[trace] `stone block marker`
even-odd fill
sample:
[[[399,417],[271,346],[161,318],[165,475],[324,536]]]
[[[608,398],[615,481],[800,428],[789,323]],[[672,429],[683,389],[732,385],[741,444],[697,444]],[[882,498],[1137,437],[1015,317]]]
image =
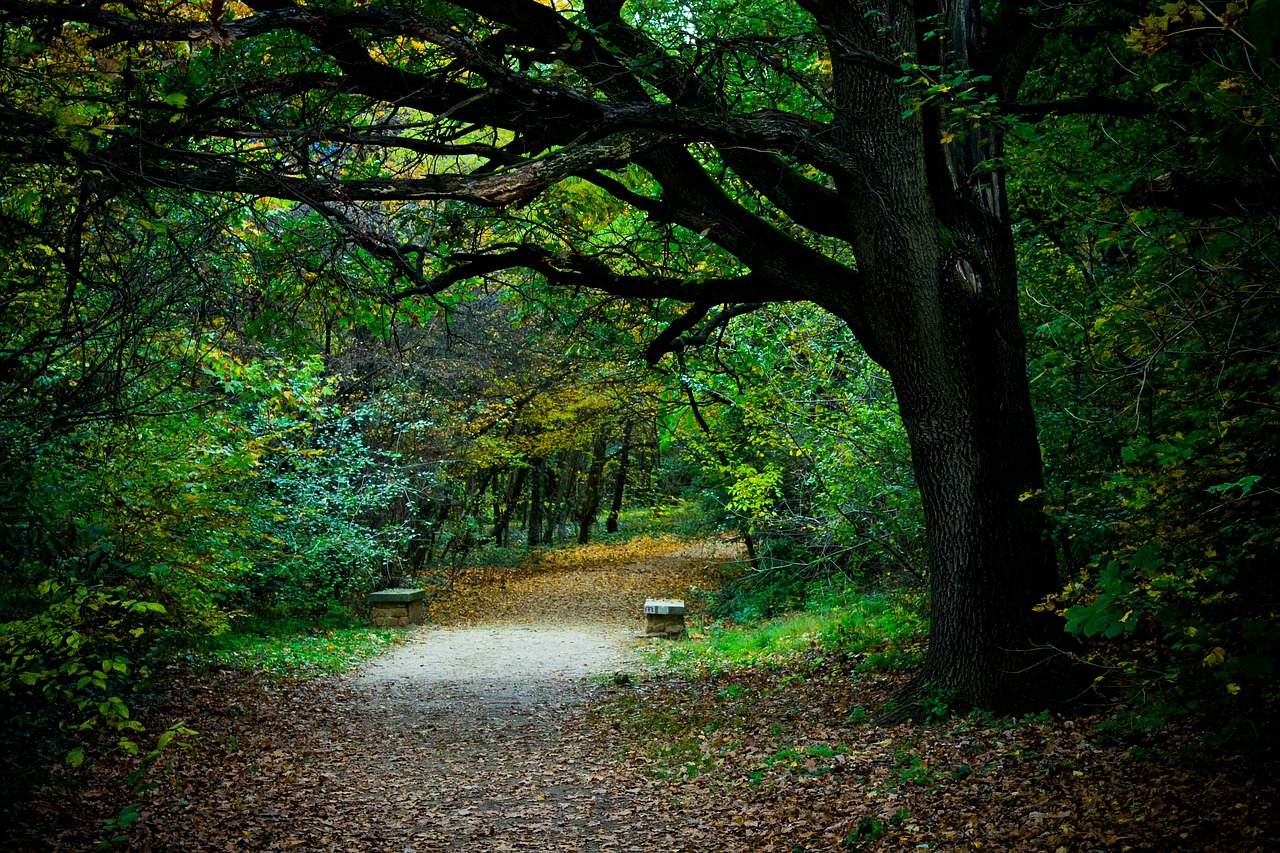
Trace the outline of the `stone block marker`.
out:
[[[369,597],[372,613],[373,624],[377,627],[406,627],[410,625],[421,625],[424,621],[424,607],[425,589],[400,588],[384,590],[372,593]]]
[[[647,599],[644,606],[645,623],[644,628],[644,636],[656,636],[679,637],[685,633],[685,602],[680,600]]]

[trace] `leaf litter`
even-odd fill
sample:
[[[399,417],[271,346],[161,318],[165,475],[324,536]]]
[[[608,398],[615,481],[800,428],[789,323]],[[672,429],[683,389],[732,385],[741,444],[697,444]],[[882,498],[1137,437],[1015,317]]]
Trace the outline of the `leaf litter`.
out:
[[[114,753],[77,769],[62,767],[28,805],[33,820],[0,836],[11,850],[87,850],[104,838],[104,823],[132,803],[140,815],[115,847],[133,850],[475,851],[780,851],[834,850],[1263,851],[1280,847],[1275,770],[1239,756],[1205,754],[1191,728],[1167,728],[1145,743],[1106,738],[1101,712],[1070,717],[1042,714],[1011,720],[978,715],[934,724],[874,725],[866,711],[889,699],[911,673],[860,674],[855,660],[814,650],[795,658],[691,675],[643,667],[620,646],[618,629],[634,630],[640,600],[647,596],[699,598],[715,581],[715,563],[732,556],[728,545],[694,546],[656,539],[620,554],[597,550],[557,556],[555,564],[512,571],[476,570],[433,603],[434,617],[446,625],[413,632],[409,641],[350,675],[276,680],[239,669],[165,672],[167,698],[146,710],[154,727],[183,720],[200,734],[165,753],[139,793],[120,783],[138,759]]]

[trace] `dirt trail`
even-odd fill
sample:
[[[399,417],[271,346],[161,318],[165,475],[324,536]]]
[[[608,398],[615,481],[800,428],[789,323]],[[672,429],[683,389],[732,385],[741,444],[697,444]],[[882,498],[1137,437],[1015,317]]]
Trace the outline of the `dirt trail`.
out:
[[[708,566],[733,556],[730,546],[633,541],[624,546],[592,546],[554,554],[555,564],[536,572],[479,570],[458,579],[451,594],[431,603],[435,626],[412,630],[407,641],[344,677],[272,681],[231,669],[202,671],[197,679],[175,681],[169,703],[155,710],[157,726],[183,720],[199,733],[183,748],[172,747],[143,790],[129,792],[120,781],[135,766],[125,754],[113,755],[66,786],[50,785],[32,803],[33,819],[49,823],[27,835],[20,827],[0,828],[0,850],[91,850],[126,802],[136,803],[141,814],[121,845],[129,850],[258,851],[591,851],[708,849],[698,819],[681,813],[681,795],[649,774],[627,772],[628,758],[583,720],[595,696],[614,687],[606,680],[588,678],[632,666],[639,609],[646,596],[693,598],[693,589],[713,583]]]
[[[587,552],[584,565],[524,577],[465,601],[443,602],[436,608],[462,624],[421,629],[410,642],[368,663],[344,682],[343,706],[350,724],[329,761],[321,750],[316,769],[344,788],[352,805],[381,824],[378,839],[363,834],[364,843],[391,850],[564,850],[697,849],[700,833],[695,820],[680,814],[679,803],[651,788],[649,780],[615,773],[621,757],[575,735],[574,726],[598,686],[588,676],[614,673],[633,664],[638,609],[645,595],[688,595],[692,586],[707,585],[706,565],[728,554],[706,546],[685,546],[635,561],[598,563]],[[351,766],[344,744],[354,737],[370,745],[370,762]]]

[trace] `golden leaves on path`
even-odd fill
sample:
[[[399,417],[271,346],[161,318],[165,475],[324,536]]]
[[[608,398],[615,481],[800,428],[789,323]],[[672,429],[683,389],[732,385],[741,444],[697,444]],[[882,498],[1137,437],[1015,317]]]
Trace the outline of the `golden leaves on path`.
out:
[[[626,628],[638,623],[645,598],[675,598],[687,600],[692,613],[700,613],[707,593],[719,584],[718,566],[738,556],[735,544],[722,540],[687,542],[670,538],[639,537],[620,544],[591,544],[545,552],[536,563],[520,568],[476,567],[461,575],[451,587],[438,592],[427,608],[429,620],[443,624],[598,624]]]
[[[151,777],[157,786],[133,796],[118,781],[133,765],[118,755],[93,768],[60,769],[67,788],[48,787],[31,805],[53,828],[24,836],[11,827],[6,850],[90,850],[106,820],[132,801],[142,814],[129,835],[130,850],[393,851],[644,851],[740,853],[801,853],[805,851],[1214,851],[1243,853],[1280,848],[1277,774],[1247,759],[1204,752],[1189,725],[1164,727],[1157,736],[1120,738],[1099,715],[998,718],[978,715],[931,724],[872,725],[867,713],[889,699],[911,674],[884,676],[858,671],[860,661],[813,649],[797,658],[738,667],[690,678],[645,670],[604,683],[552,676],[514,690],[490,677],[434,679],[403,674],[356,690],[352,680],[260,681],[238,669],[173,675],[173,702],[150,711],[159,720],[183,719],[203,733],[185,749],[171,750]],[[686,597],[714,579],[716,547],[667,543],[604,558],[592,551],[556,556],[554,568],[533,568],[458,586],[438,612],[452,620],[592,620],[617,626],[646,594]],[[409,635],[418,643],[429,634],[465,634],[438,629]]]

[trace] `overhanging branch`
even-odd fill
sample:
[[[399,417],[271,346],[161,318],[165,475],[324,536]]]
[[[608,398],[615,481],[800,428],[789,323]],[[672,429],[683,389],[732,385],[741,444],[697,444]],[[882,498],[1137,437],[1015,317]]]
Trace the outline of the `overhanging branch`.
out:
[[[119,179],[129,175],[144,182],[169,188],[234,193],[296,201],[310,204],[328,202],[458,200],[491,207],[524,204],[557,182],[587,170],[620,168],[643,153],[681,140],[676,136],[645,131],[632,131],[569,147],[500,171],[466,175],[434,174],[416,178],[336,179],[310,178],[281,175],[222,157],[214,158],[195,152],[157,151],[151,155],[158,159],[214,159],[214,163],[204,168],[178,169],[148,169],[138,150],[117,154],[109,160],[93,164]]]
[[[999,106],[1000,110],[1006,113],[1030,119],[1041,119],[1051,115],[1106,115],[1124,118],[1139,118],[1159,113],[1162,109],[1159,105],[1145,101],[1096,95],[1086,95],[1050,101],[1021,103],[1004,103]]]
[[[646,348],[644,353],[646,362],[650,367],[655,367],[663,355],[674,350],[674,345],[683,333],[688,331],[704,317],[715,303],[706,300],[700,300],[692,305],[687,312],[669,324]]]
[[[732,319],[759,310],[766,303],[758,302],[728,305],[713,315],[694,332],[694,327],[709,312],[710,304],[698,303],[687,313],[671,324],[646,348],[645,355],[647,363],[654,367],[662,355],[670,352],[679,353],[687,349],[705,345],[714,333],[725,328]]]

